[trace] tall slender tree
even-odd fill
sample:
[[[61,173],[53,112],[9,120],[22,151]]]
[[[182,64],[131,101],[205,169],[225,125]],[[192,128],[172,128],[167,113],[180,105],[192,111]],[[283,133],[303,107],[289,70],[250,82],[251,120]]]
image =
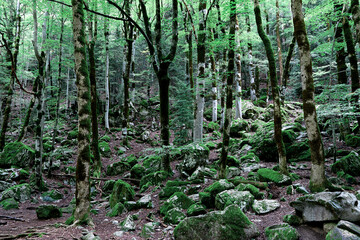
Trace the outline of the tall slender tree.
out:
[[[293,17],[294,31],[294,35],[296,38],[300,54],[300,64],[301,72],[302,90],[303,106],[304,116],[311,154],[311,161],[312,163],[310,181],[310,190],[313,192],[317,192],[322,191],[326,188],[327,182],[325,175],[325,161],[323,145],[317,121],[316,107],[314,101],[314,87],[312,65],[312,61],[310,51],[310,46],[307,35],[304,18],[302,11],[302,0],[291,0],[291,6]]]
[[[274,104],[274,136],[277,147],[278,154],[279,158],[279,162],[280,172],[285,173],[283,174],[288,174],[286,157],[285,150],[285,146],[283,141],[282,132],[282,127],[280,99],[279,88],[277,83],[276,64],[274,53],[272,48],[271,43],[263,28],[262,24],[261,13],[260,9],[259,0],[254,0],[254,9],[257,27],[258,33],[263,42],[268,60],[269,64],[270,81],[271,83],[272,93]]]

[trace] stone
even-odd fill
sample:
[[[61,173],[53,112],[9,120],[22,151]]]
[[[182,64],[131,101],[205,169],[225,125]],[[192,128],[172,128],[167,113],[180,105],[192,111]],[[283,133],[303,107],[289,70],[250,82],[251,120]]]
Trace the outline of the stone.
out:
[[[242,136],[241,133],[243,131],[247,131],[249,127],[248,121],[242,119],[238,119],[233,121],[232,122],[230,128],[230,137],[235,138],[241,137]]]
[[[53,202],[57,200],[63,199],[63,194],[57,190],[53,190],[46,192],[42,194],[41,199],[46,202]]]
[[[139,164],[137,164],[133,166],[130,170],[131,178],[137,179],[141,179],[145,174],[145,167]]]
[[[360,208],[359,203],[355,195],[351,193],[347,192],[322,192],[314,194],[309,194],[299,198],[289,204],[300,213],[301,213],[304,221],[307,222],[320,222],[329,221],[344,220],[351,221],[355,222],[360,220]]]
[[[194,201],[181,192],[176,192],[167,200],[164,203],[160,208],[160,213],[163,215],[165,215],[170,209],[175,208],[188,209],[191,205],[195,203]]]
[[[215,178],[217,173],[214,171],[208,168],[203,166],[199,166],[191,175],[188,179],[190,181],[197,179],[203,179],[205,177]]]
[[[117,231],[112,234],[117,237],[122,238],[124,234],[124,231]]]
[[[161,169],[161,156],[157,155],[149,155],[145,157],[143,161],[143,165],[146,171],[146,175],[147,174],[162,170]]]
[[[2,153],[0,155],[0,168],[8,168],[12,166],[22,167],[27,168],[30,166],[32,166],[35,158],[35,152],[33,149],[26,145],[21,142],[11,142],[13,143],[8,143],[4,148]]]
[[[106,175],[110,176],[114,176],[123,174],[125,172],[130,170],[131,168],[131,166],[126,162],[120,161],[111,164],[107,166]]]
[[[256,214],[265,214],[274,211],[280,207],[280,203],[276,200],[272,200],[266,199],[264,200],[255,200],[252,206],[252,208]]]
[[[0,201],[2,201],[8,198],[14,198],[16,201],[25,202],[25,201],[30,199],[31,197],[31,188],[29,184],[27,183],[23,183],[25,184],[21,184],[13,186],[7,189],[0,194]]]
[[[174,230],[174,236],[175,240],[201,240],[206,239],[227,240],[250,239],[257,237],[259,233],[256,226],[249,220],[239,207],[235,205],[231,205],[226,208],[222,211],[215,211],[202,215],[191,217],[185,218]]]
[[[246,211],[250,209],[250,207],[254,200],[254,196],[248,191],[239,191],[232,189],[230,190],[226,190],[216,195],[215,202],[215,207],[220,210],[224,210],[227,206],[235,204],[235,205],[239,206],[242,211]]]
[[[102,192],[103,191],[105,195],[111,194],[112,191],[114,187],[116,181],[114,180],[107,180],[104,184],[102,188]]]
[[[358,136],[351,135],[347,135],[345,138],[345,141],[346,145],[353,147],[359,147],[360,145],[360,137]]]
[[[110,158],[111,156],[111,150],[108,142],[102,141],[97,145],[99,145],[99,149],[102,156],[106,158]]]
[[[176,208],[178,207],[170,209],[165,215],[164,220],[165,223],[176,224],[177,224],[187,216],[179,209],[180,208]]]
[[[17,184],[13,182],[13,183],[8,182],[4,181],[1,181],[0,179],[0,192],[1,192],[15,185]]]
[[[155,207],[153,205],[152,199],[150,194],[148,194],[140,198],[137,202],[138,207],[141,208],[151,208]]]
[[[283,186],[290,185],[292,182],[290,178],[290,177],[287,176],[271,169],[266,168],[262,168],[257,171],[261,181],[272,182],[279,186]]]
[[[210,152],[209,148],[206,147],[206,145],[198,143],[193,143],[182,147],[181,153],[184,155],[184,160],[177,166],[179,170],[179,171],[184,177],[188,177],[191,176],[194,171],[200,166],[205,166],[209,158],[209,154]]]
[[[134,220],[132,215],[128,215],[125,219],[125,220],[120,223],[120,228],[124,231],[134,231],[135,229],[135,225]]]
[[[3,208],[5,210],[14,209],[18,209],[19,207],[19,205],[17,201],[13,198],[10,198],[6,199],[0,202],[0,204]]]
[[[54,205],[40,205],[36,210],[36,212],[38,219],[45,219],[58,218],[62,216],[62,212],[61,209]]]
[[[199,195],[199,199],[202,204],[208,208],[212,208],[215,207],[215,198],[211,196],[212,195],[208,192],[200,192]]]
[[[159,194],[159,198],[162,199],[167,199],[175,193],[178,192],[184,192],[186,188],[185,187],[173,186],[169,187],[165,186],[167,187],[162,188]]]
[[[335,228],[337,224],[333,222],[328,222],[330,223],[324,223],[323,225],[323,229],[326,234],[330,232],[331,230]]]
[[[344,221],[342,219],[326,236],[326,240],[359,240],[360,238],[360,227],[357,225],[348,221]]]
[[[116,205],[112,208],[111,208],[110,212],[107,213],[106,216],[113,217],[120,216],[125,210],[125,208],[123,204],[121,203],[116,203]]]
[[[84,236],[81,237],[81,240],[101,240],[101,239],[100,237],[95,235],[91,230],[90,232],[89,232]]]
[[[142,177],[140,183],[140,187],[144,186],[145,184],[150,183],[152,185],[157,185],[166,180],[168,176],[168,173],[165,171],[158,171],[146,175]]]
[[[147,239],[151,237],[151,236],[155,231],[155,227],[157,224],[153,222],[149,222],[149,223],[144,224],[141,232],[140,235],[142,238]]]
[[[226,170],[226,178],[229,179],[230,179],[236,176],[240,176],[242,172],[241,171],[239,168],[235,167],[228,167]]]
[[[283,218],[283,220],[284,222],[289,224],[293,226],[297,226],[303,223],[303,222],[302,218],[296,215],[294,215],[288,214],[290,215],[285,215]]]
[[[208,192],[214,197],[219,193],[224,191],[226,190],[233,189],[235,187],[234,184],[224,179],[220,179],[222,180],[217,181],[208,187],[203,191]]]
[[[342,158],[331,165],[331,171],[335,173],[341,171],[341,170],[353,176],[360,176],[360,159],[359,154],[353,151],[351,153],[346,156],[342,157]]]
[[[204,205],[197,203],[196,203],[192,205],[188,208],[187,212],[187,216],[195,216],[199,215],[206,214],[206,209]]]
[[[150,133],[151,132],[147,130],[143,132],[142,133],[140,137],[143,142],[145,142],[149,141]]]
[[[117,180],[114,186],[112,193],[111,192],[109,203],[110,203],[110,207],[114,207],[118,202],[123,202],[129,200],[133,200],[135,195],[135,192],[131,185],[121,180]]]
[[[266,228],[265,231],[265,235],[267,238],[267,240],[295,240],[299,239],[300,236],[295,228],[286,223],[284,224],[274,225]]]

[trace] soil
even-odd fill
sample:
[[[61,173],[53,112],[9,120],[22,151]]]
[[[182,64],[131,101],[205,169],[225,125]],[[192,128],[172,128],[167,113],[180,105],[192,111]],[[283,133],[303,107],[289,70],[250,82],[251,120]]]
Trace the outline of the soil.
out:
[[[161,223],[155,230],[155,232],[150,239],[172,239],[172,231],[175,226],[169,226],[163,222],[163,216],[160,215],[159,210],[161,203],[158,196],[162,187],[151,187],[145,192],[141,194],[137,194],[135,200],[146,194],[151,194],[154,205],[154,209],[144,209],[131,211],[118,217],[107,217],[106,201],[103,197],[101,189],[106,179],[119,179],[119,175],[114,177],[105,177],[101,180],[94,181],[98,192],[97,196],[92,201],[92,208],[98,210],[98,213],[91,215],[94,225],[93,227],[86,226],[82,227],[64,225],[65,220],[70,217],[70,213],[64,213],[61,218],[45,220],[38,220],[35,211],[38,205],[45,204],[40,198],[41,192],[34,192],[32,196],[33,200],[20,204],[19,209],[4,210],[0,207],[0,239],[80,239],[87,231],[92,231],[103,240],[112,239],[121,239],[126,240],[141,239],[140,233],[144,224],[151,221],[160,221]],[[302,195],[297,193],[290,195],[286,194],[286,187],[279,187],[271,185],[270,191],[273,195],[281,204],[280,208],[270,213],[262,215],[257,215],[251,211],[245,213],[248,217],[258,228],[261,234],[256,240],[265,239],[264,233],[264,229],[269,226],[282,223],[283,216],[287,214],[294,214],[294,209],[288,204]],[[72,177],[64,174],[61,170],[57,170],[52,178],[47,178],[44,173],[44,179],[49,189],[56,189],[64,194],[64,198],[52,204],[62,207],[67,207],[74,196],[75,188],[73,184],[69,181]],[[321,240],[326,238],[321,226],[302,225],[297,228],[301,236],[300,240]],[[115,237],[114,232],[120,231],[118,224],[129,214],[138,214],[140,219],[136,221],[136,230],[124,233],[122,237]],[[103,166],[105,170],[107,165],[120,160],[120,156],[117,155],[115,148],[121,146],[121,132],[116,132],[111,134],[110,147],[112,151],[112,158],[102,158]],[[307,164],[305,168],[296,168],[293,172],[297,173],[301,178],[293,183],[299,183],[309,190],[310,162],[297,162],[296,166]],[[138,157],[145,154],[151,153],[142,151],[153,147],[147,143],[139,143],[135,140],[131,140],[129,145],[132,146],[126,151],[125,156],[132,154]],[[175,175],[170,179],[175,179],[180,176],[176,168],[180,161],[179,159],[170,163]],[[210,154],[210,161],[212,162],[219,159],[219,152],[213,149]],[[336,176],[328,169],[333,159],[327,159],[327,167],[326,172],[327,176]],[[160,135],[158,130],[151,132],[150,138],[155,139]],[[323,139],[325,147],[331,145],[331,140],[325,136]],[[202,189],[211,184],[214,180],[210,179],[206,179],[205,184],[202,184]],[[69,165],[75,166],[76,158],[76,146],[74,146],[73,163]],[[266,162],[266,167],[271,168],[277,164]],[[140,188],[130,181],[137,193]],[[345,149],[346,147],[342,142],[338,142],[338,146]],[[352,185],[355,191],[359,189],[359,185]],[[151,123],[147,122],[145,125],[150,129]],[[66,134],[69,129],[66,128],[61,131]],[[100,131],[101,136],[105,135],[105,131]],[[26,140],[27,144],[31,144],[31,140]],[[283,196],[286,201],[279,201]],[[161,186],[166,186],[164,181]],[[126,178],[127,174],[125,174],[122,178]],[[162,231],[167,228],[170,231]],[[152,213],[153,218],[150,217]]]

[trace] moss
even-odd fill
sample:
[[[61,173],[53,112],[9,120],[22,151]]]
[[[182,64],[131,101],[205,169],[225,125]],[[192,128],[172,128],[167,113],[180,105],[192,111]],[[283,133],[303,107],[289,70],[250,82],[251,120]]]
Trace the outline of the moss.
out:
[[[159,171],[161,168],[161,156],[155,155],[150,155],[145,158],[143,162],[143,166],[145,167],[146,171],[146,173],[151,173],[157,171]]]
[[[106,142],[110,142],[111,138],[110,136],[106,135],[102,137],[98,140]]]
[[[182,186],[185,186],[191,184],[191,182],[186,181],[170,180],[166,182],[166,187]]]
[[[347,135],[345,138],[345,141],[346,145],[353,147],[359,147],[360,145],[360,137],[358,136],[351,135]]]
[[[127,158],[126,156],[125,162],[126,162],[132,167],[138,163],[138,161],[135,155],[133,154],[129,155]]]
[[[195,203],[194,201],[181,192],[175,192],[160,208],[160,213],[163,215],[165,215],[170,209],[178,207],[178,208],[187,209],[193,204]]]
[[[203,191],[208,192],[214,197],[219,193],[225,190],[231,189],[234,188],[234,185],[230,182],[226,180],[221,180],[214,183],[208,187]]]
[[[146,171],[145,167],[143,167],[143,166],[139,164],[135,164],[130,170],[131,176],[131,178],[140,179],[145,175],[145,171]]]
[[[125,162],[119,161],[121,162],[116,162],[111,164],[107,166],[107,169],[106,174],[109,176],[113,176],[120,175],[127,171],[131,169],[131,165],[126,162]]]
[[[204,214],[206,213],[206,209],[204,205],[197,203],[196,203],[192,205],[188,208],[187,213],[188,216],[194,216]]]
[[[46,192],[42,194],[42,198],[45,199],[54,200],[58,200],[63,198],[63,195],[57,190],[53,190]]]
[[[102,156],[108,158],[111,156],[111,150],[108,142],[102,141],[100,142],[99,143],[99,149]]]
[[[261,180],[266,181],[268,181],[276,183],[278,185],[287,185],[291,184],[291,179],[285,175],[282,174],[273,170],[265,168],[261,168],[263,169],[259,169],[257,172],[259,175]]]
[[[0,204],[3,208],[5,210],[14,209],[18,209],[19,207],[19,205],[17,201],[13,198],[10,198],[6,199],[0,202]]]
[[[170,209],[166,214],[164,218],[164,222],[166,223],[177,224],[187,216],[178,208],[172,208],[174,209]]]
[[[302,224],[302,220],[299,216],[295,215],[285,215],[283,218],[283,220],[284,222],[289,224],[293,226],[297,226],[301,224]]]
[[[200,202],[208,208],[212,208],[215,207],[215,197],[212,197],[210,193],[208,192],[200,192],[199,194],[199,198]]]
[[[62,216],[61,208],[60,210],[56,205],[41,205],[43,206],[39,206],[36,210],[36,212],[38,219],[43,219],[58,218]]]
[[[8,144],[4,147],[3,151],[0,156],[0,167],[8,168],[9,167],[14,166],[27,168],[33,163],[35,156],[35,152],[33,149],[26,145],[21,142],[13,142]]]
[[[346,156],[343,157],[339,160],[333,164],[332,163],[331,168],[332,172],[336,173],[337,172],[342,171],[351,175],[356,176],[360,176],[360,160],[359,156],[356,152],[352,152]]]
[[[135,192],[131,185],[121,180],[117,180],[114,186],[112,193],[111,192],[109,203],[110,203],[110,207],[114,207],[118,202],[123,202],[127,200],[133,200],[135,195]]]
[[[67,139],[72,140],[73,139],[77,139],[78,134],[78,130],[77,129],[75,130],[69,131],[67,137]]]
[[[113,217],[119,216],[124,212],[125,208],[123,204],[121,203],[116,203],[116,205],[112,208],[111,208],[110,212],[107,213],[106,216]]]
[[[281,225],[276,225],[268,227],[265,230],[265,234],[268,240],[296,240],[299,238],[299,234],[297,233],[296,229],[292,227],[288,224],[279,224]]]
[[[102,190],[105,194],[106,195],[111,193],[114,187],[116,181],[114,180],[107,180],[104,184],[102,188]]]
[[[254,160],[255,162],[259,162],[260,160],[258,156],[256,156],[254,152],[249,152],[249,153],[241,157],[240,160],[242,162],[244,162],[248,160]]]
[[[162,188],[159,194],[159,198],[162,199],[166,199],[172,196],[174,193],[179,192],[184,192],[185,188],[184,187],[180,187],[173,186],[169,187]]]
[[[65,221],[65,225],[70,225],[74,223],[74,215],[72,215]]]
[[[214,122],[209,122],[207,128],[211,130],[212,131],[218,131],[220,129],[220,125],[218,123]]]
[[[216,144],[213,142],[208,142],[204,145],[207,145],[205,146],[211,150],[215,149],[216,148]]]
[[[140,187],[141,187],[148,183],[148,182],[152,184],[152,185],[156,185],[167,179],[168,175],[168,173],[164,171],[156,171],[158,172],[151,173],[146,175],[142,177],[140,183]]]

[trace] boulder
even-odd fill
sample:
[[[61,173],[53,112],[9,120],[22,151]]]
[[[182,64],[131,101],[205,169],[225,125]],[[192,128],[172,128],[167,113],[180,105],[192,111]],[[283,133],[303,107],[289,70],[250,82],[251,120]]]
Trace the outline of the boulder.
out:
[[[126,231],[134,231],[135,229],[135,224],[134,219],[132,215],[128,215],[125,219],[125,220],[120,223],[120,226],[121,230]]]
[[[12,209],[16,209],[19,208],[19,205],[17,201],[13,198],[10,198],[6,199],[0,202],[0,206],[4,207],[2,208],[6,210]]]
[[[178,166],[178,168],[180,172],[183,176],[188,177],[200,166],[205,166],[209,158],[209,156],[210,150],[203,144],[198,143],[194,143],[184,146],[181,151],[181,154],[185,155],[184,156],[184,160]]]
[[[23,183],[25,184],[16,185],[9,188],[4,191],[0,194],[0,201],[10,198],[14,198],[16,201],[25,202],[25,201],[30,199],[31,197],[31,188],[29,184],[27,183]]]
[[[199,215],[206,214],[206,210],[204,205],[197,203],[196,203],[192,205],[188,208],[187,213],[188,216],[195,216]]]
[[[151,173],[150,173],[142,177],[140,183],[140,187],[144,186],[145,184],[150,183],[152,185],[157,185],[166,180],[168,176],[168,173],[165,171],[159,171]]]
[[[5,181],[1,181],[0,179],[0,192],[2,192],[7,189],[15,185],[15,181],[14,183],[7,182]]]
[[[228,206],[234,204],[238,206],[239,206],[242,211],[245,211],[249,209],[254,200],[254,196],[248,191],[239,191],[232,189],[230,190],[226,190],[216,195],[215,202],[215,207],[220,210],[226,209],[224,208]]]
[[[299,239],[300,236],[295,228],[286,223],[284,224],[274,225],[266,228],[265,231],[265,235],[267,238],[267,240],[295,240]]]
[[[53,190],[46,192],[42,194],[41,199],[46,202],[55,202],[53,201],[59,200],[63,198],[63,194],[61,193],[57,190]]]
[[[155,207],[153,205],[152,199],[150,194],[146,194],[148,195],[145,195],[138,200],[137,203],[138,208],[151,208]]]
[[[184,219],[174,230],[174,236],[175,240],[201,240],[206,239],[227,240],[250,239],[257,237],[259,233],[256,226],[251,222],[241,210],[238,206],[232,205],[226,208],[222,211],[214,211],[206,214],[193,217],[189,217]]]
[[[111,156],[111,150],[108,142],[102,141],[100,142],[98,143],[100,144],[98,144],[101,155],[106,158],[110,158]]]
[[[285,215],[283,218],[283,220],[284,222],[289,224],[293,226],[297,226],[301,224],[302,224],[303,221],[302,218],[296,215],[294,215],[288,214],[290,215]]]
[[[304,221],[307,222],[320,222],[329,221],[344,220],[356,222],[356,221],[360,221],[360,208],[359,203],[355,195],[351,193],[347,192],[322,192],[314,194],[309,194],[299,198],[289,204],[300,213],[301,213]]]
[[[177,224],[187,216],[180,210],[182,209],[176,208],[171,208],[166,214],[164,218],[164,222],[166,223]]]
[[[203,179],[205,177],[215,178],[217,173],[216,170],[214,172],[212,169],[206,168],[208,167],[199,166],[191,175],[191,176],[187,179],[191,181],[197,179]]]
[[[359,226],[347,221],[341,220],[326,236],[326,240],[334,240],[332,239],[341,240],[356,240],[360,239],[360,226]]]
[[[130,170],[131,178],[137,179],[141,179],[145,174],[145,167],[141,166],[143,165],[137,164],[133,166]]]
[[[234,184],[224,179],[222,179],[214,183],[208,187],[203,191],[208,192],[211,194],[211,196],[215,197],[217,194],[226,190],[233,189],[235,187]]]
[[[36,212],[38,219],[45,219],[58,218],[62,216],[62,212],[61,209],[54,205],[40,205],[36,210]]]
[[[125,172],[130,170],[131,168],[131,166],[126,162],[120,161],[111,164],[107,166],[106,175],[110,176],[114,176],[123,174]]]
[[[267,199],[263,200],[255,200],[252,206],[252,208],[256,214],[265,214],[273,211],[279,208],[280,207],[280,203],[276,200],[270,200]]]
[[[112,208],[111,208],[110,212],[107,213],[106,216],[113,217],[120,216],[125,210],[125,208],[123,204],[121,203],[116,203],[116,205]]]
[[[331,170],[335,173],[342,170],[343,171],[353,176],[360,176],[360,159],[359,154],[353,151],[351,153],[346,156],[342,157],[342,158],[331,165]]]
[[[147,174],[162,170],[161,169],[161,156],[157,155],[148,155],[150,156],[146,156],[143,161],[143,165],[146,171],[146,175]]]
[[[292,182],[290,178],[290,177],[287,176],[271,169],[266,168],[262,168],[257,171],[261,181],[272,182],[279,186],[283,186],[290,185]]]
[[[235,138],[241,137],[241,132],[244,131],[248,131],[249,126],[248,121],[242,119],[239,119],[232,121],[230,129],[230,137]]]
[[[191,205],[195,203],[194,201],[181,192],[176,192],[167,200],[164,203],[160,208],[160,213],[164,215],[166,215],[166,214],[170,209],[175,208],[188,209]]]
[[[26,145],[21,142],[11,142],[13,143],[9,143],[5,146],[3,151],[0,156],[0,168],[8,168],[12,166],[21,167],[26,167],[32,166],[35,158],[35,152],[33,149]]]
[[[345,138],[345,141],[346,145],[353,147],[359,147],[360,145],[360,137],[358,136],[351,135],[347,135]]]
[[[151,237],[151,236],[155,231],[155,226],[157,226],[157,223],[151,222],[144,224],[141,232],[140,235],[142,238],[147,239]]]
[[[129,200],[133,200],[135,195],[135,192],[131,185],[121,180],[117,180],[114,186],[112,193],[111,192],[109,203],[110,203],[110,207],[114,207],[118,202],[123,202]]]

